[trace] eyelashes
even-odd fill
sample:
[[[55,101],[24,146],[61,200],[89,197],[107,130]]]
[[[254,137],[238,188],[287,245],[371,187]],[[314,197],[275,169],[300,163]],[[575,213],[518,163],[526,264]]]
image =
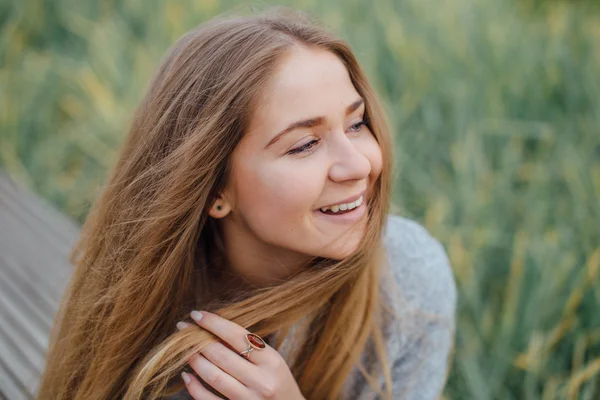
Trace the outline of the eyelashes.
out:
[[[309,150],[317,143],[322,139],[317,139],[319,140],[313,140],[302,146],[298,148],[291,150],[288,153],[286,153],[291,155],[300,153],[305,152]]]
[[[291,150],[286,153],[287,154],[291,155],[308,152],[314,149],[314,147],[317,143],[321,141],[321,139],[317,139],[319,140],[313,140],[297,148]],[[352,132],[357,132],[363,127],[361,126],[366,126],[367,122],[366,120],[363,120],[351,126],[351,130],[353,127],[354,129]]]

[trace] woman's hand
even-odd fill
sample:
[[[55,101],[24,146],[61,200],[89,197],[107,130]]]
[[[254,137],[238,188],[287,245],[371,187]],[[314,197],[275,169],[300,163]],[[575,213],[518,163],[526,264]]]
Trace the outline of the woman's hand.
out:
[[[233,322],[223,318],[214,313],[193,311],[191,315],[200,327],[209,331],[222,339],[226,344],[218,342],[211,344],[201,352],[192,357],[188,362],[201,379],[214,389],[231,400],[249,400],[282,399],[287,400],[304,399],[294,378],[285,361],[277,351],[267,344],[264,349],[253,349],[249,354],[249,358],[242,357],[240,353],[249,347],[245,335],[250,332]],[[182,376],[188,391],[195,400],[219,400],[220,398],[211,392],[192,374],[188,374],[184,372]],[[181,322],[176,325],[180,330],[189,327],[187,323]]]

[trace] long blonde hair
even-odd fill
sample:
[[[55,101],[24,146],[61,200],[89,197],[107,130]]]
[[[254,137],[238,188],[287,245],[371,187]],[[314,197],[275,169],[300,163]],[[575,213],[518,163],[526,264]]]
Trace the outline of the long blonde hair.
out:
[[[219,16],[182,36],[167,53],[134,116],[130,130],[104,190],[89,214],[70,259],[76,268],[64,296],[51,333],[49,352],[39,391],[40,399],[156,399],[183,389],[179,374],[190,357],[217,339],[213,334],[200,328],[176,331],[175,322],[186,319],[192,309],[210,310],[264,337],[277,332],[284,338],[294,323],[310,315],[309,334],[296,344],[300,350],[290,368],[303,394],[309,399],[331,399],[339,397],[346,379],[355,364],[370,382],[377,382],[359,363],[361,352],[371,339],[385,377],[387,398],[391,398],[391,380],[381,325],[383,305],[379,295],[380,272],[385,262],[382,235],[391,199],[392,146],[386,115],[348,44],[327,31],[306,14],[280,7],[249,16]],[[358,251],[341,261],[315,257],[310,264],[279,285],[257,289],[232,301],[214,301],[220,288],[213,287],[216,255],[217,226],[206,212],[228,180],[230,156],[248,126],[258,96],[286,52],[298,45],[325,49],[336,55],[347,67],[354,86],[365,101],[368,124],[382,150],[383,168],[368,203],[369,221]]]

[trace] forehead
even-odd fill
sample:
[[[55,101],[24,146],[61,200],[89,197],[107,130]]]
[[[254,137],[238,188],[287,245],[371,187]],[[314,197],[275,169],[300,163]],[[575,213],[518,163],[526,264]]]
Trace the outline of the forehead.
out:
[[[278,68],[257,102],[252,120],[251,127],[260,127],[264,129],[277,129],[297,120],[316,116],[337,117],[343,114],[346,107],[359,97],[358,93],[353,85],[346,67],[336,55],[326,50],[296,46],[281,60]]]

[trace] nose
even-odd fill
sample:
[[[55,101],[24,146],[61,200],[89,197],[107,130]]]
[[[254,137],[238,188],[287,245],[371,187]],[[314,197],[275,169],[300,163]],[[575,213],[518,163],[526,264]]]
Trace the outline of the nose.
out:
[[[360,150],[359,146],[351,141],[344,132],[340,133],[330,146],[333,161],[329,170],[329,178],[334,182],[341,182],[349,180],[362,180],[367,178],[371,171],[371,164],[369,160]]]

